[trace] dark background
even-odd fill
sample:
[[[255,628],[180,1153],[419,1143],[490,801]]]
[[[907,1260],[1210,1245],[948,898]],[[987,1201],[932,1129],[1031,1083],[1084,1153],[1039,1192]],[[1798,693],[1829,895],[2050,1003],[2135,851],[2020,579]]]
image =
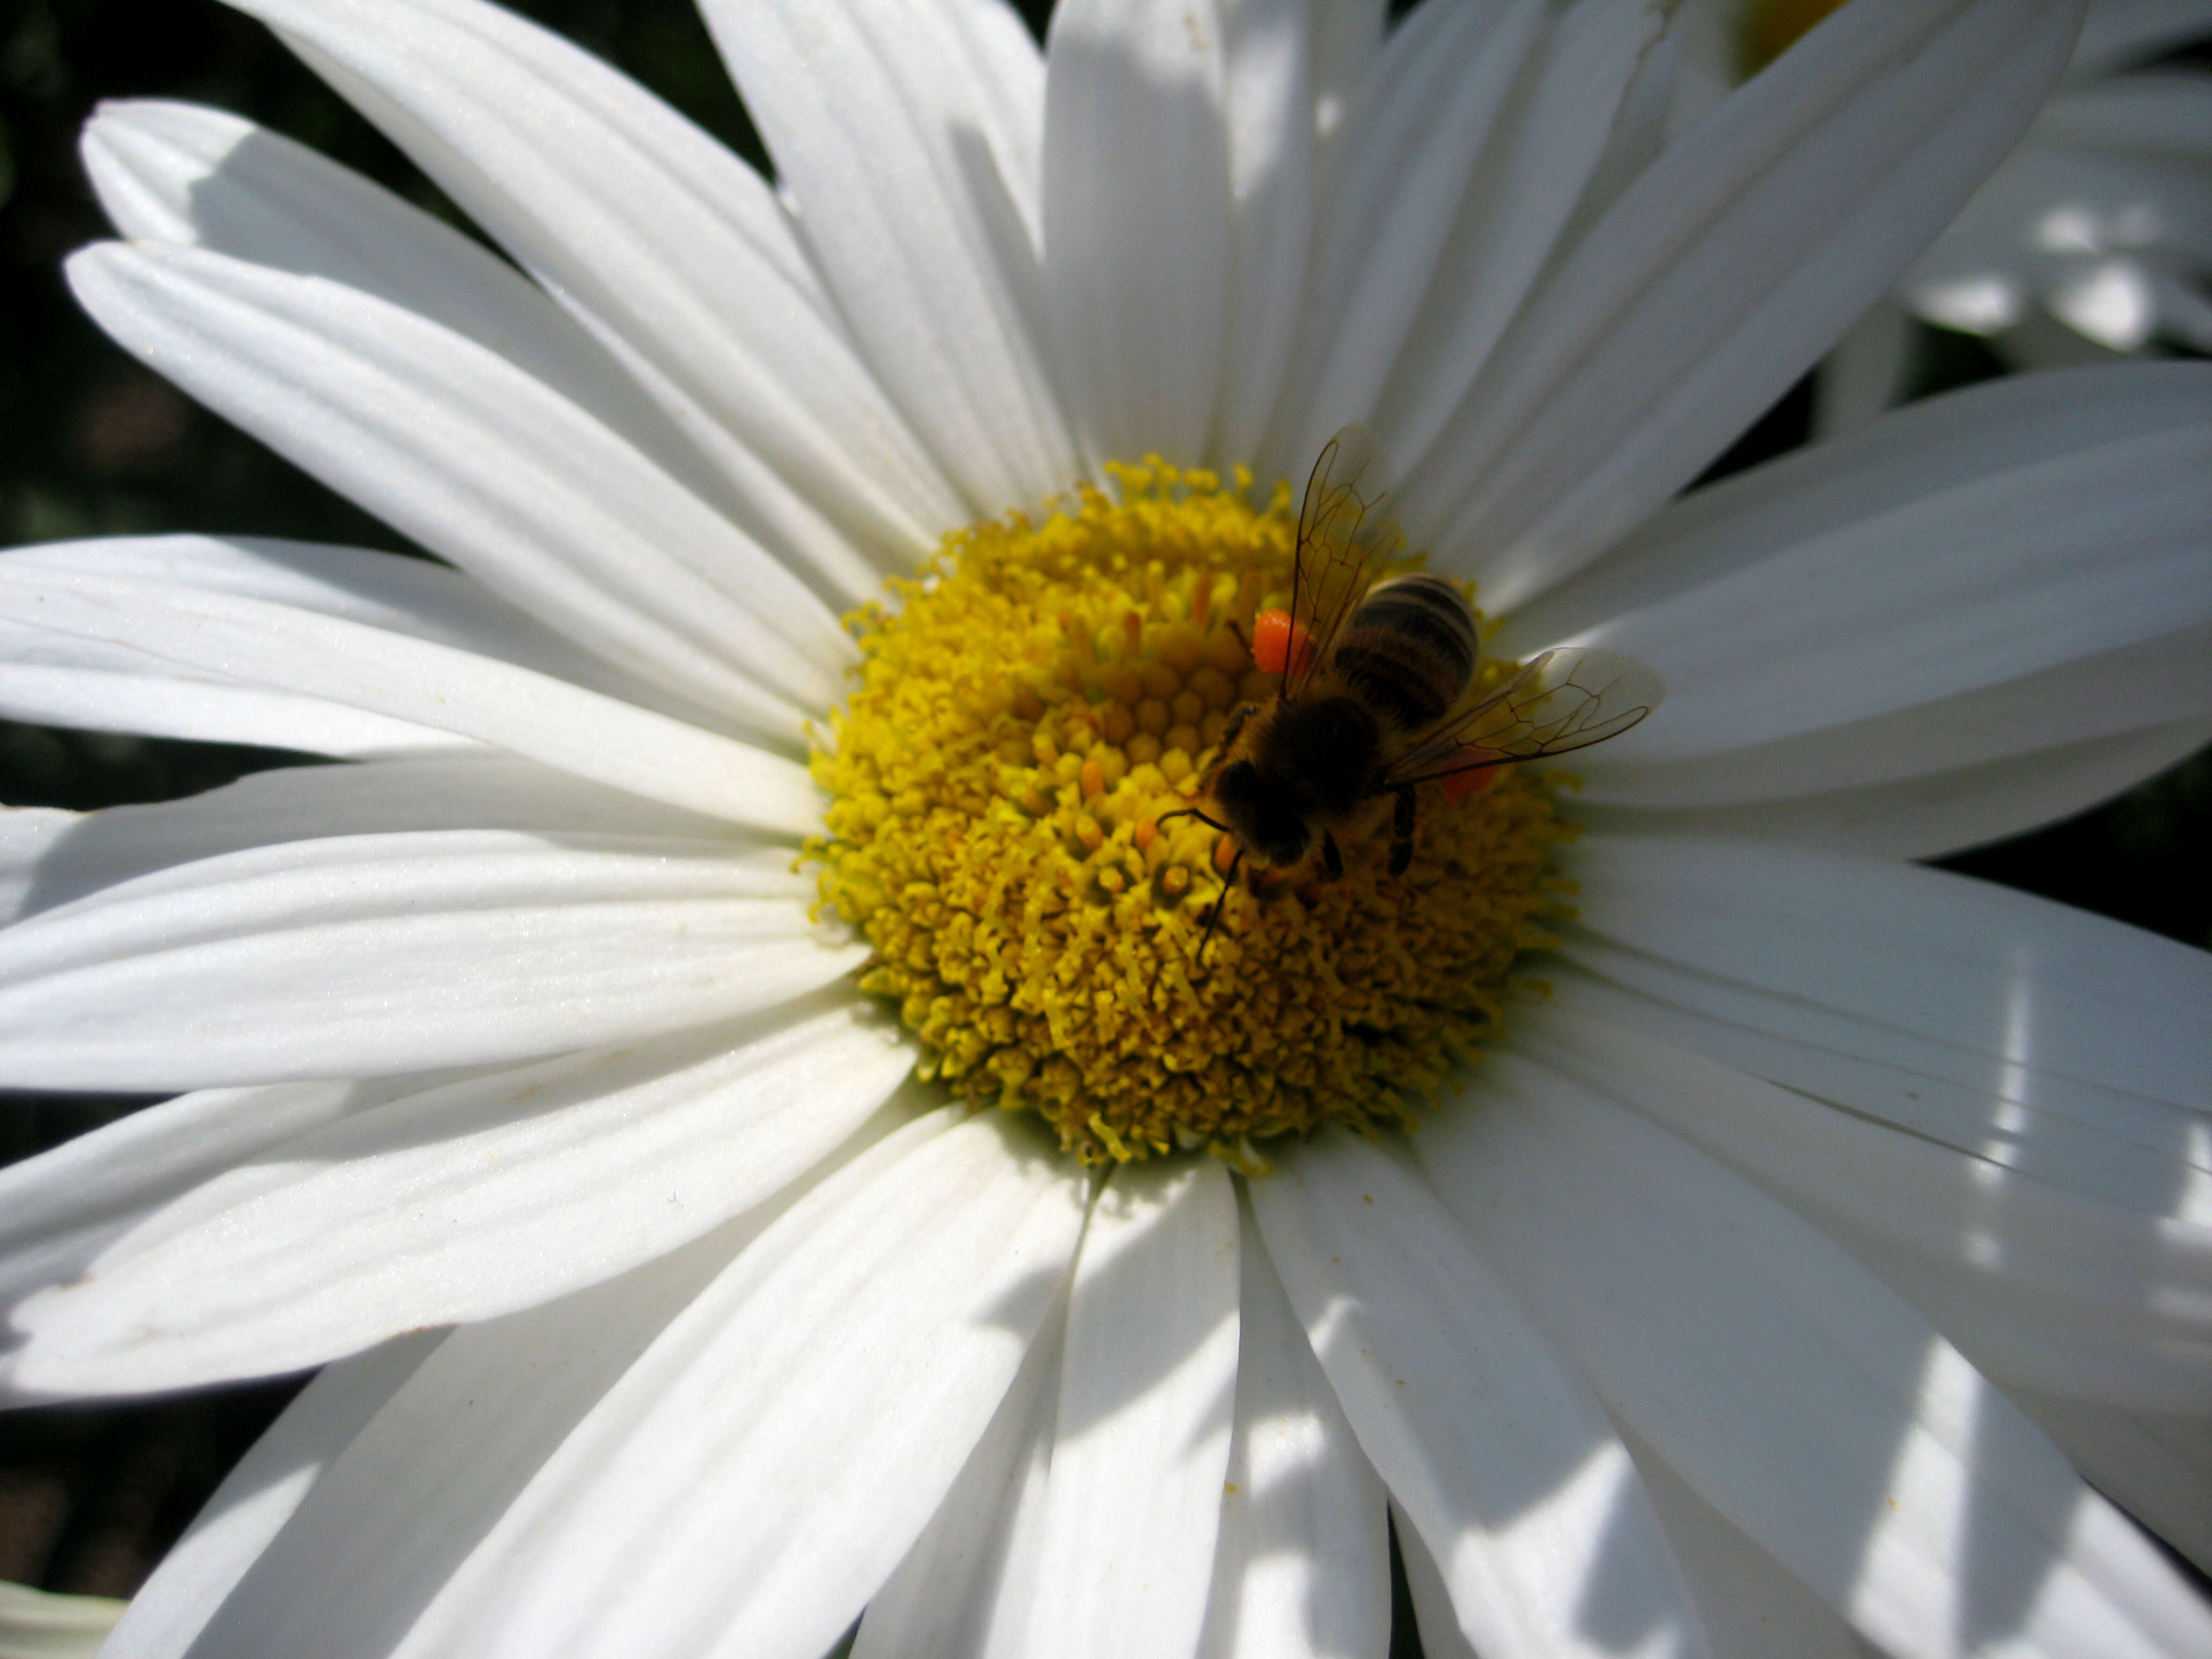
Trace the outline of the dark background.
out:
[[[155,95],[216,103],[309,143],[459,224],[460,216],[371,127],[291,59],[259,26],[208,0],[0,0],[0,545],[92,535],[190,530],[286,536],[404,550],[393,533],[192,403],[109,343],[76,310],[59,276],[63,256],[107,232],[75,155],[76,129],[100,98]],[[294,1381],[115,1407],[42,1408],[0,1416],[0,1577],[68,1592],[129,1595],[224,1474],[299,1385]],[[2212,889],[2203,868],[2212,838],[2212,757],[2203,755],[2097,811],[2039,833],[1946,861],[1954,867],[2098,911],[2201,945],[2212,945]],[[269,751],[56,731],[0,721],[0,803],[83,808],[191,795],[253,769],[296,758]],[[766,170],[766,159],[687,0],[525,0],[519,9],[618,64]],[[13,1161],[107,1121],[140,1101],[0,1095],[0,1162]],[[1922,391],[1938,389],[1998,372],[1978,342],[1930,333],[1923,341]],[[1801,386],[1715,470],[1731,470],[1803,441],[1809,398]],[[1022,9],[1037,22],[1047,0],[1028,0]]]

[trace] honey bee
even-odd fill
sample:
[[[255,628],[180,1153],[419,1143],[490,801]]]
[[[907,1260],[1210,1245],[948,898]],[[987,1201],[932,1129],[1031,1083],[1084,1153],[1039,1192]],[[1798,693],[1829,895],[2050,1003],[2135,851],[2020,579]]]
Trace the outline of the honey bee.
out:
[[[1161,817],[1194,817],[1233,837],[1236,854],[1206,928],[1208,939],[1243,860],[1275,872],[1293,871],[1318,857],[1326,880],[1343,875],[1342,842],[1360,841],[1391,819],[1390,873],[1402,874],[1413,855],[1417,786],[1440,780],[1451,798],[1492,781],[1498,767],[1585,748],[1629,730],[1653,710],[1664,693],[1657,675],[1630,657],[1601,649],[1561,647],[1541,652],[1503,685],[1485,694],[1474,691],[1479,647],[1474,613],[1457,586],[1432,574],[1376,579],[1403,540],[1382,508],[1389,488],[1389,465],[1370,429],[1357,422],[1342,428],[1322,450],[1306,488],[1297,527],[1291,611],[1261,612],[1249,642],[1259,667],[1281,676],[1275,699],[1235,708],[1200,789],[1213,812],[1192,807]]]

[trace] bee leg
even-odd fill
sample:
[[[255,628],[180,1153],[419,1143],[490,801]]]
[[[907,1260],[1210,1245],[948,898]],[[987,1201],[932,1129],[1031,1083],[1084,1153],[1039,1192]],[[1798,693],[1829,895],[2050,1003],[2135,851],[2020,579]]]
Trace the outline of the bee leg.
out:
[[[1402,874],[1410,864],[1413,854],[1415,826],[1415,794],[1411,787],[1397,791],[1394,824],[1393,842],[1389,869],[1392,876]]]
[[[1240,845],[1234,854],[1230,870],[1224,878],[1221,892],[1209,913],[1198,954],[1198,963],[1202,971],[1205,967],[1206,951],[1221,916],[1236,878],[1237,868],[1243,860],[1243,850]]]
[[[1249,719],[1259,711],[1259,704],[1252,702],[1244,702],[1234,708],[1229,716],[1221,736],[1214,746],[1219,752],[1226,754]]]
[[[1327,879],[1332,882],[1340,879],[1344,872],[1344,866],[1340,852],[1332,835],[1325,831],[1322,844],[1322,850]]]

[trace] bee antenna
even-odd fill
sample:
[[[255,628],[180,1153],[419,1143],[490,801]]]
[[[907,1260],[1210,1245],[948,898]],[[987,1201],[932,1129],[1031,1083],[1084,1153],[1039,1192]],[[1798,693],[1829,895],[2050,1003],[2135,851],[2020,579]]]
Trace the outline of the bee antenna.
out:
[[[1229,826],[1216,821],[1195,807],[1177,810],[1161,815],[1153,822],[1157,824],[1163,824],[1175,818],[1188,817],[1194,817],[1210,827],[1226,833]]]

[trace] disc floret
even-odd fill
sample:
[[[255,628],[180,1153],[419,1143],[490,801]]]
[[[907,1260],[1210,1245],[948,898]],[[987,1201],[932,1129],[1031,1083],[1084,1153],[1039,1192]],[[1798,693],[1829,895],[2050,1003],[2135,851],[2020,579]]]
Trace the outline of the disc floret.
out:
[[[1547,849],[1565,832],[1544,778],[1518,772],[1462,803],[1425,788],[1413,866],[1390,877],[1383,842],[1346,847],[1344,878],[1284,872],[1223,892],[1232,848],[1214,828],[1171,813],[1195,804],[1235,708],[1275,696],[1277,678],[1257,671],[1247,646],[1256,612],[1288,602],[1295,532],[1286,486],[1256,502],[1249,481],[1169,465],[1112,468],[1119,499],[1086,487],[1065,512],[984,522],[950,536],[925,568],[851,619],[864,653],[857,687],[813,754],[813,775],[831,797],[826,838],[816,844],[822,905],[861,930],[876,951],[860,984],[893,1000],[924,1048],[923,1071],[970,1101],[1040,1113],[1075,1156],[1094,1164],[1203,1148],[1256,1168],[1268,1140],[1337,1121],[1363,1132],[1413,1119],[1418,1103],[1497,1028],[1510,969],[1521,952],[1544,945],[1560,890]],[[1210,944],[1206,923],[1218,900],[1224,912]]]

